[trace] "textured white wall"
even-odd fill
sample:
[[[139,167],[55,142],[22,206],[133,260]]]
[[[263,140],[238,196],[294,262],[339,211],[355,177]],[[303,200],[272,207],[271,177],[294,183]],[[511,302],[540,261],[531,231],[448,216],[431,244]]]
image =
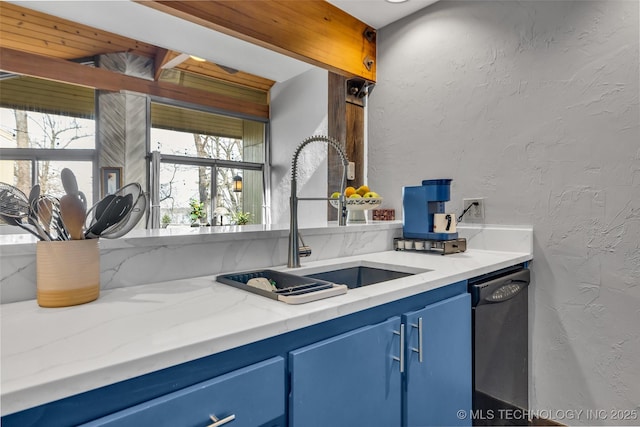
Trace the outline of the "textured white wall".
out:
[[[272,195],[271,212],[273,224],[289,224],[289,205],[291,174],[291,161],[296,148],[305,138],[319,134],[327,135],[328,125],[328,72],[315,68],[289,80],[275,85],[271,91],[271,156],[272,164],[271,183]],[[321,143],[315,142],[306,147],[300,154],[298,168],[298,196],[303,197],[327,197],[327,147]],[[326,202],[314,202],[304,201],[299,203],[298,217],[300,227],[324,226],[327,222]]]
[[[607,420],[587,419],[585,412],[578,420],[562,419],[562,413],[550,414],[564,423],[573,425],[638,424],[639,420],[613,420],[609,411],[615,408],[640,411],[640,220],[639,1],[444,1],[382,29],[378,35],[378,82],[369,102],[369,183],[385,196],[387,204],[401,210],[401,186],[418,184],[425,178],[453,178],[450,208],[460,214],[463,197],[486,197],[486,222],[498,224],[533,224],[535,238],[530,335],[532,360],[531,409],[604,409],[609,415]]]

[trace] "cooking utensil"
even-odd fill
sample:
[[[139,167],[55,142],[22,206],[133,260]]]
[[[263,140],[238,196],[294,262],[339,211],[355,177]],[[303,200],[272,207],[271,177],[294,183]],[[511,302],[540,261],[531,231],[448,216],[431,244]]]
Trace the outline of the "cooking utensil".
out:
[[[97,221],[103,214],[105,210],[111,202],[116,196],[115,194],[109,194],[95,204],[87,211],[85,221],[85,229],[88,231]]]
[[[132,207],[133,203],[133,197],[130,193],[124,196],[116,196],[107,206],[102,214],[90,228],[85,233],[85,238],[98,238],[108,228],[119,222],[128,214]]]
[[[0,212],[4,215],[19,218],[23,218],[27,216],[29,212],[29,201],[26,195],[21,190],[14,186],[6,183],[0,182]]]
[[[41,236],[37,230],[32,225],[28,224],[24,224],[20,218],[12,216],[8,216],[0,213],[0,217],[3,221],[9,225],[17,226],[25,230],[31,234],[35,236],[41,240],[43,240]]]
[[[38,199],[37,204],[38,208],[37,213],[39,221],[42,227],[52,240],[69,240],[70,238],[65,228],[61,218],[60,205],[59,200],[53,196],[43,195]]]
[[[78,197],[79,197],[83,204],[83,206],[86,212],[87,206],[87,200],[85,194],[81,191],[78,192]]]
[[[60,212],[64,227],[69,234],[72,240],[79,240],[84,239],[84,234],[83,232],[85,216],[85,209],[82,202],[77,195],[65,194],[60,200]]]
[[[70,195],[78,195],[78,189],[77,180],[73,172],[69,168],[64,168],[61,172],[61,180],[66,193]]]
[[[51,225],[53,216],[53,212],[52,201],[46,196],[40,196],[36,202],[36,206],[35,211],[37,215],[39,221],[43,228],[45,232],[49,233],[51,229]]]
[[[35,200],[36,201],[40,196],[40,186],[41,185],[37,184],[31,188],[30,193],[28,199],[29,207],[31,208]]]
[[[124,236],[126,234],[134,228],[147,211],[148,203],[148,199],[145,193],[140,193],[137,199],[133,202],[133,206],[125,217],[117,223],[110,227],[108,229],[101,233],[101,237],[113,239]]]
[[[83,233],[86,209],[86,201],[83,203],[78,191],[77,179],[70,169],[64,168],[61,172],[61,180],[64,188],[67,194],[60,198],[60,205],[61,217],[65,227],[72,240],[79,240],[84,239],[84,231]]]
[[[148,200],[139,183],[131,183],[124,186],[112,194],[106,196],[89,210],[86,221],[87,229],[85,233],[85,238],[94,238],[99,237],[114,238],[121,237],[135,227],[147,210]],[[122,210],[123,206],[127,209]],[[113,203],[117,203],[116,207]]]
[[[29,217],[29,200],[23,192],[15,186],[5,183],[0,183],[0,217],[9,225],[17,226],[23,229],[42,240],[46,240],[46,235],[35,227],[33,224],[24,224],[23,219]]]
[[[40,196],[40,186],[41,185],[37,184],[32,187],[28,199],[29,206],[29,210],[27,218],[29,224],[31,224],[35,228],[39,235],[42,240],[52,240],[48,234],[41,225],[37,214],[38,206],[38,200]]]

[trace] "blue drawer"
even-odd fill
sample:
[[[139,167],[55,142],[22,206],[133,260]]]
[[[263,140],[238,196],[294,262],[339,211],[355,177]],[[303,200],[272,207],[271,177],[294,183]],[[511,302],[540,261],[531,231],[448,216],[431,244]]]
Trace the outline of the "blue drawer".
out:
[[[83,425],[87,427],[107,426],[112,427],[136,426],[172,427],[207,426],[213,424],[211,414],[219,420],[229,419],[229,423],[219,423],[230,427],[252,427],[264,425],[278,425],[277,419],[283,420],[285,411],[285,366],[283,357],[275,357],[169,394],[112,414]]]

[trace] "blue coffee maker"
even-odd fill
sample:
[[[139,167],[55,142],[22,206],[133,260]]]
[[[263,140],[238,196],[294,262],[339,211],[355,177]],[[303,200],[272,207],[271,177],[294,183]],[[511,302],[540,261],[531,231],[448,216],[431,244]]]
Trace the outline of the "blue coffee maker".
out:
[[[409,186],[403,187],[403,237],[406,239],[421,239],[435,241],[439,241],[454,240],[458,238],[458,233],[446,233],[434,232],[434,214],[445,213],[445,202],[450,201],[450,184],[453,179],[432,179],[430,180],[423,180],[421,186]]]

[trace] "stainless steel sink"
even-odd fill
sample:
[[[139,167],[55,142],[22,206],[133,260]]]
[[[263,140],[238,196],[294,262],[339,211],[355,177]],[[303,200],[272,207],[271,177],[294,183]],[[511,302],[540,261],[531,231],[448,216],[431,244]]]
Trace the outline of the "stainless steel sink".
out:
[[[293,273],[300,274],[306,277],[325,281],[333,283],[346,285],[349,289],[353,289],[374,284],[393,280],[424,272],[431,271],[427,269],[420,269],[398,266],[388,266],[384,264],[370,263],[358,263],[353,265],[347,264],[343,264],[329,267],[325,267],[325,271],[320,271],[316,268]]]
[[[356,288],[412,275],[412,273],[408,273],[376,268],[361,266],[356,267],[352,267],[331,271],[309,275],[307,277],[323,280],[334,283],[345,284],[350,289]]]
[[[290,304],[300,304],[343,294],[349,289],[354,289],[378,283],[391,281],[412,275],[426,272],[431,270],[414,268],[402,266],[393,266],[381,263],[362,261],[356,261],[333,265],[294,269],[286,271],[264,270],[257,270],[220,275],[215,279],[219,282],[230,285],[242,290],[280,301]],[[253,286],[253,279],[268,280],[267,289]]]

